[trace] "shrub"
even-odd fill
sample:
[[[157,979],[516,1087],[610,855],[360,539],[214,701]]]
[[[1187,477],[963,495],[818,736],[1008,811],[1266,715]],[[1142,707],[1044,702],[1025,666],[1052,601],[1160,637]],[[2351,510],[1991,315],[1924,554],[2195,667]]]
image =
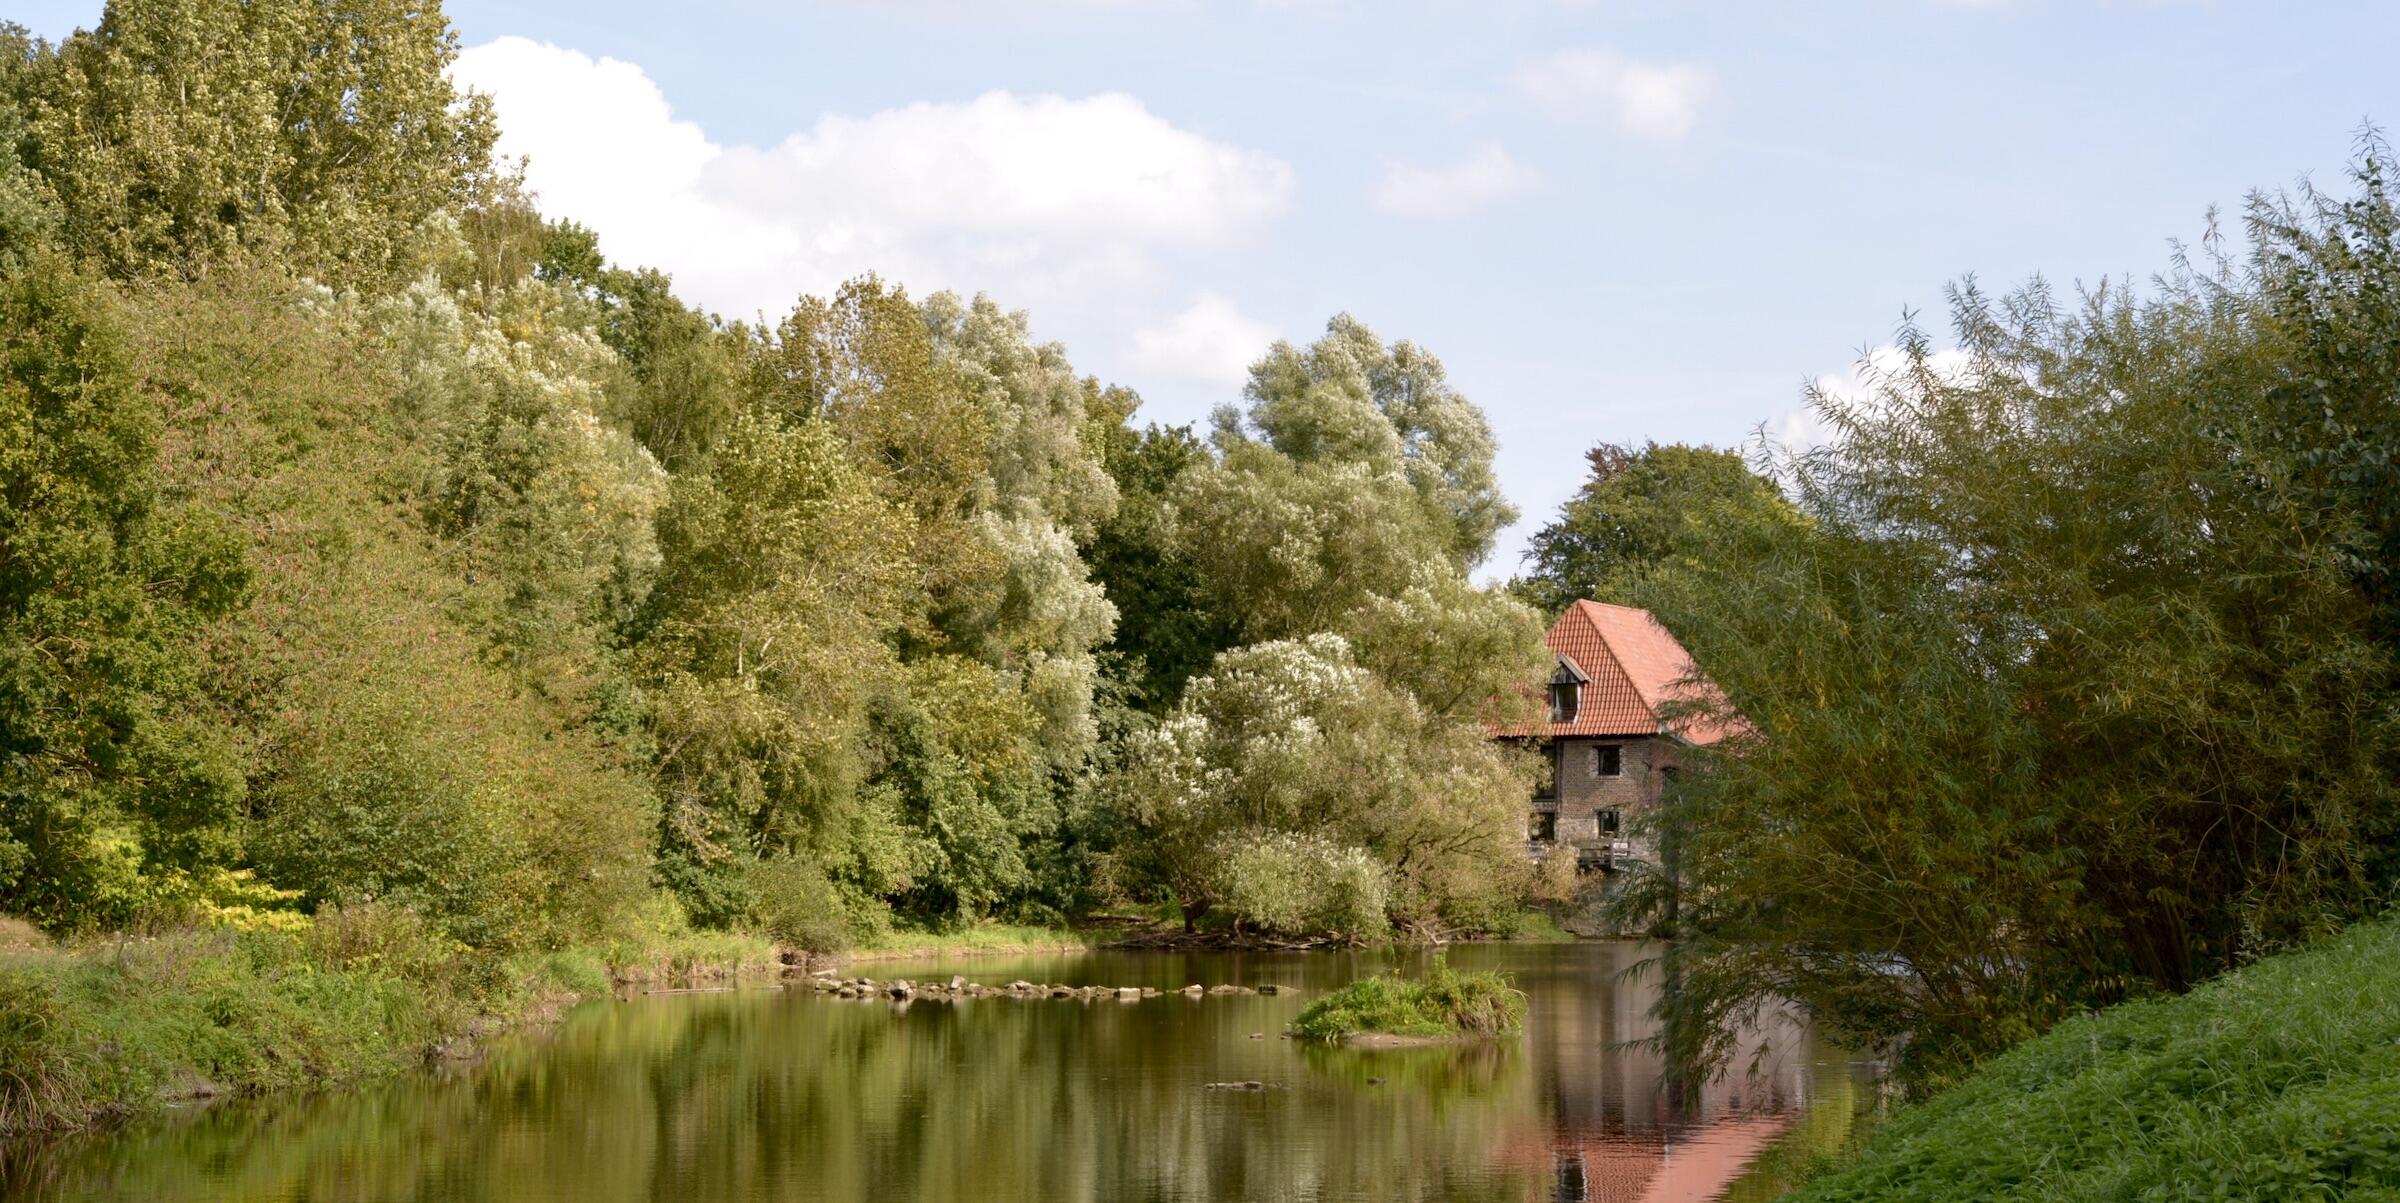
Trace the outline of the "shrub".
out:
[[[842,897],[817,864],[801,857],[785,857],[756,863],[750,874],[758,920],[768,935],[779,944],[818,953],[837,951],[852,944],[854,935]]]
[[[1494,971],[1458,973],[1437,957],[1424,979],[1413,981],[1392,973],[1361,979],[1312,1002],[1295,1021],[1295,1031],[1305,1039],[1333,1042],[1364,1033],[1413,1037],[1489,1037],[1515,1032],[1522,1027],[1527,1000],[1505,974]]]
[[[1218,888],[1224,906],[1239,918],[1267,932],[1294,936],[1327,934],[1356,940],[1379,936],[1389,930],[1385,912],[1388,890],[1384,867],[1363,849],[1336,845],[1320,837],[1269,832],[1227,842],[1222,854]]]

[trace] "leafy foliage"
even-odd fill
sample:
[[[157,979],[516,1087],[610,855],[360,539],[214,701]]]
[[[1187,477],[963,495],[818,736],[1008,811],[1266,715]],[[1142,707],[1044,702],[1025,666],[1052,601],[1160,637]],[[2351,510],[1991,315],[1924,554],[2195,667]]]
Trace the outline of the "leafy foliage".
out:
[[[444,75],[457,44],[438,5],[385,0],[113,0],[96,29],[76,33],[56,47],[26,46],[29,61],[14,69],[33,165],[58,200],[63,242],[121,275],[192,271],[239,248],[283,257],[300,272],[344,284],[386,281],[410,269],[412,230],[435,213],[481,196],[495,176],[490,151],[496,132],[488,100],[458,95]]]
[[[1485,740],[1479,728],[1436,719],[1357,664],[1341,637],[1324,633],[1301,640],[1268,642],[1224,653],[1166,720],[1133,736],[1109,788],[1141,836],[1124,851],[1131,871],[1171,893],[1192,922],[1235,890],[1272,927],[1289,909],[1263,899],[1279,891],[1261,857],[1229,858],[1227,850],[1279,838],[1328,840],[1327,865],[1361,848],[1381,865],[1388,878],[1391,918],[1429,924],[1487,891],[1506,888],[1523,866],[1520,801],[1530,793],[1532,765]],[[1372,930],[1373,922],[1352,916],[1339,931]],[[1361,899],[1376,892],[1362,881]]]
[[[1311,1002],[1294,1021],[1294,1031],[1306,1040],[1335,1042],[1363,1034],[1436,1039],[1452,1037],[1491,1037],[1513,1033],[1523,1026],[1527,997],[1498,971],[1459,973],[1437,956],[1422,980],[1410,980],[1395,973],[1363,978]]]
[[[1232,842],[1221,850],[1223,861],[1219,877],[1226,911],[1266,932],[1296,936],[1326,934],[1352,940],[1374,939],[1387,933],[1388,875],[1383,865],[1364,849],[1338,847],[1318,836],[1254,835]]]
[[[136,876],[146,866],[194,867],[235,853],[245,786],[225,738],[189,711],[203,671],[191,641],[197,627],[238,603],[248,575],[240,549],[208,515],[163,499],[153,459],[163,423],[137,387],[125,335],[102,290],[47,255],[0,276],[0,905],[57,929],[125,922],[137,902]]]
[[[1992,1054],[2083,1006],[2192,983],[2370,912],[2391,888],[2392,776],[2391,660],[2357,570],[2358,505],[2333,506],[2261,432],[2280,428],[2278,387],[2305,370],[2270,301],[2278,252],[2248,273],[2178,271],[2147,300],[2108,286],[2066,309],[2038,285],[1998,301],[1965,284],[1952,297],[1964,368],[1938,365],[1914,328],[1868,398],[1816,397],[1837,441],[1783,462],[1809,526],[1774,538],[1745,523],[1716,528],[1709,551],[1644,593],[1707,666],[1752,734],[1698,761],[1662,831],[1674,869],[1633,895],[1687,936],[1669,955],[1692,1040],[1775,999],[1796,1000],[1855,1040],[1908,1039],[1909,1064],[1923,1072]]]
[[[1771,483],[1752,472],[1734,450],[1651,443],[1637,450],[1604,442],[1586,453],[1591,475],[1554,520],[1533,533],[1527,555],[1529,571],[1513,585],[1519,594],[1545,613],[1558,613],[1578,599],[1626,603],[1651,576],[1676,571],[1709,551],[1726,527],[1757,527],[1754,537],[1767,542],[1792,534],[1803,519]]]

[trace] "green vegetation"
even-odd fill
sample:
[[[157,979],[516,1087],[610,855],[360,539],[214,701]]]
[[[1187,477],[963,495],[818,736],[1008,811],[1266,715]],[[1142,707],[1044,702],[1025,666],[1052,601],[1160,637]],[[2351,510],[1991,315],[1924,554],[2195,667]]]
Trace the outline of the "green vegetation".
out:
[[[1954,1087],[1896,1112],[1855,1157],[1792,1196],[1806,1201],[2188,1198],[2319,1200],[2387,1198],[2400,1182],[2400,921],[2369,922],[2303,951],[2269,958],[2179,996],[2140,1000],[2072,1020],[1985,1064]]]
[[[1577,538],[1538,592],[1608,587],[1656,611],[1706,668],[1741,734],[1686,756],[1673,801],[1649,825],[1661,862],[1620,895],[1627,921],[1668,933],[1665,1044],[1686,1060],[1728,1059],[1745,1020],[1794,1002],[1853,1047],[1893,1047],[1911,1084],[1933,1084],[2083,1011],[2153,992],[2178,992],[2257,957],[2318,938],[2386,907],[2400,881],[2400,727],[2391,723],[2400,650],[2389,598],[2400,418],[2389,403],[2400,377],[2400,222],[2389,150],[2368,139],[2345,194],[2254,198],[2244,248],[2218,237],[2139,291],[2111,281],[2068,299],[2040,284],[2000,297],[1967,282],[1951,291],[1954,350],[1912,324],[1862,365],[1863,387],[1814,393],[1823,444],[1761,451],[1798,518],[1763,522],[1750,506],[1651,535],[1642,497],[1723,495],[1723,467],[1647,453],[1646,468],[1609,463],[1556,529],[1582,531],[1599,515],[1639,535]],[[1671,468],[1685,483],[1625,488]]]
[[[1586,453],[1590,477],[1562,507],[1558,517],[1532,534],[1527,555],[1528,572],[1514,583],[1519,594],[1546,613],[1558,613],[1579,599],[1631,604],[1646,584],[1694,565],[1733,530],[1764,542],[1799,533],[1801,513],[1766,479],[1754,473],[1734,450],[1650,443],[1637,450],[1605,442]]]
[[[1393,972],[1360,979],[1311,1002],[1294,1021],[1294,1031],[1304,1039],[1329,1043],[1364,1036],[1435,1039],[1491,1037],[1517,1032],[1523,1025],[1527,999],[1504,974],[1495,971],[1458,973],[1437,956],[1422,979],[1410,979]]]
[[[0,952],[0,1128],[12,1132],[74,1128],[105,1117],[142,1112],[178,1098],[343,1082],[418,1065],[456,1041],[624,982],[708,978],[777,967],[773,946],[714,933],[657,931],[606,950],[582,949],[495,959],[478,957],[405,907],[326,908],[301,929],[217,927],[90,940],[59,951]]]
[[[239,1089],[352,1075],[524,1006],[550,977],[734,951],[1012,947],[1104,907],[1224,908],[1250,929],[1352,938],[1481,925],[1527,900],[1513,811],[1534,770],[1485,743],[1475,720],[1511,707],[1541,669],[1539,616],[1469,576],[1511,514],[1495,487],[1489,426],[1426,352],[1337,317],[1316,344],[1272,348],[1210,438],[1131,424],[1140,398],[1084,375],[1018,311],[865,277],[756,324],[726,322],[680,301],[664,273],[609,262],[591,230],[539,209],[498,159],[491,106],[448,82],[456,41],[439,7],[374,0],[114,0],[97,26],[52,45],[0,26],[0,914],[28,919],[69,951],[0,965],[0,1077],[41,1084],[0,1115],[0,1130],[134,1106],[192,1077]],[[309,950],[370,914],[442,951],[371,973]],[[1232,782],[1188,819],[1158,789],[1188,771]],[[1327,799],[1342,758],[1357,757],[1339,812],[1256,804],[1277,794]],[[131,973],[124,1012],[82,1006],[110,973]],[[1297,886],[1338,868],[1335,906],[1295,906]],[[112,1043],[90,1035],[116,1022],[156,1035]]]
[[[992,923],[942,931],[896,930],[850,949],[847,960],[892,960],[977,955],[1002,955],[1089,950],[1099,942],[1096,937],[1072,930],[1035,926]]]

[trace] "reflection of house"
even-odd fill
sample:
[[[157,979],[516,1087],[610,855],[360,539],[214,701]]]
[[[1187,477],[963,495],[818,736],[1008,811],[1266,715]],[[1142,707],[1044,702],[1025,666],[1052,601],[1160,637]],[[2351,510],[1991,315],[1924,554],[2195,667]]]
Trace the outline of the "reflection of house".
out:
[[[1586,864],[1607,865],[1614,857],[1645,854],[1631,835],[1633,819],[1656,807],[1673,776],[1678,748],[1714,743],[1727,733],[1712,716],[1677,714],[1678,704],[1701,699],[1708,688],[1685,649],[1647,610],[1587,601],[1576,601],[1550,628],[1546,642],[1556,661],[1548,690],[1547,723],[1497,730],[1496,737],[1533,744],[1547,755],[1551,772],[1532,800],[1528,836],[1537,845],[1564,842],[1578,847]]]

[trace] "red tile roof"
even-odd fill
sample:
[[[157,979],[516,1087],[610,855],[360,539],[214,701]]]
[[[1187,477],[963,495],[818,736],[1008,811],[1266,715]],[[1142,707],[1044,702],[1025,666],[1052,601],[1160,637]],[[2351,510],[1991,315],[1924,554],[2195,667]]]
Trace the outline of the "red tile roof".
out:
[[[1574,722],[1541,724],[1537,731],[1519,727],[1500,730],[1495,734],[1599,737],[1654,735],[1664,731],[1658,712],[1672,703],[1709,697],[1716,692],[1698,673],[1692,658],[1671,633],[1646,610],[1583,600],[1572,604],[1551,627],[1545,640],[1552,652],[1571,661],[1587,676]],[[1693,744],[1713,744],[1727,735],[1726,725],[1706,716],[1683,716],[1673,733]]]

